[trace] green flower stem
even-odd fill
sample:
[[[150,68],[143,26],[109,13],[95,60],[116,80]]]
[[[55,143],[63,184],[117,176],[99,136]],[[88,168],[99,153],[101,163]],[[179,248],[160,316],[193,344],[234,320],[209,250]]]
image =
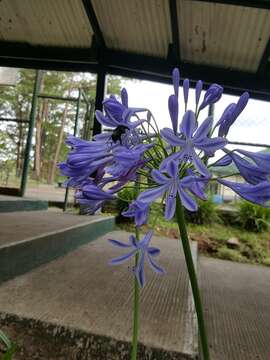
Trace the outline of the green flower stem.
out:
[[[137,360],[138,337],[139,329],[139,300],[140,290],[138,281],[136,277],[134,275],[134,290],[133,311],[133,330],[132,343],[132,347],[131,360]],[[136,240],[139,241],[139,229],[136,225]],[[135,266],[137,266],[139,258],[139,253],[137,253],[135,257]]]
[[[132,345],[131,360],[137,360],[138,336],[139,332],[139,307],[140,293],[140,289],[138,281],[135,275],[134,277],[134,289],[133,310],[133,326]],[[140,179],[141,177],[138,173],[137,177],[137,181],[135,184],[135,190],[136,198],[139,194],[140,190]],[[138,243],[139,239],[139,227],[135,225],[135,230],[136,240]],[[139,258],[139,253],[137,252],[135,256],[135,268],[138,264]]]
[[[210,356],[208,347],[208,343],[206,330],[204,322],[203,311],[201,302],[199,289],[191,252],[185,220],[184,216],[184,212],[182,204],[178,194],[177,193],[176,204],[176,216],[180,234],[186,262],[190,281],[196,310],[197,315],[200,338],[203,355],[203,360],[210,360]]]

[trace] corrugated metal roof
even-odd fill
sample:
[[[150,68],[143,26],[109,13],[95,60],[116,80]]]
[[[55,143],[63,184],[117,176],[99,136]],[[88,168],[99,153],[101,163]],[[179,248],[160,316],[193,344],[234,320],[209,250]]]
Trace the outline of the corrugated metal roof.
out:
[[[213,65],[253,72],[257,70],[261,58],[264,50],[269,39],[270,31],[270,11],[261,9],[211,3],[186,0],[178,0],[178,15],[180,35],[181,56],[183,60],[203,64]]]
[[[89,47],[91,43],[93,33],[83,7],[81,0],[29,0],[25,1],[19,0],[2,0],[0,3],[0,40],[6,41],[27,42],[34,45],[41,45],[83,47]]]
[[[180,35],[181,60],[190,62],[217,66],[251,72],[256,72],[270,35],[270,11],[247,7],[212,3],[189,0],[176,0],[178,11],[178,24]],[[39,45],[90,48],[93,33],[82,0],[1,0],[0,5],[0,41],[28,42],[33,45]],[[91,0],[103,35],[108,48],[146,55],[151,55],[166,59],[169,45],[172,41],[169,0]]]
[[[168,50],[168,45],[171,41],[171,34],[169,10],[169,5],[167,0],[134,0],[130,1],[124,0],[94,0],[93,5],[107,46],[111,48],[138,53],[158,56],[166,58]]]

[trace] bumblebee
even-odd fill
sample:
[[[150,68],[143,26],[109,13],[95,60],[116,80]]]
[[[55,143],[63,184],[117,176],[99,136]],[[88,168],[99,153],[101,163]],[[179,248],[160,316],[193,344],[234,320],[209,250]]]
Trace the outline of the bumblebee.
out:
[[[126,126],[124,125],[120,125],[115,129],[113,131],[111,137],[112,140],[115,144],[118,140],[122,146],[122,141],[121,136],[128,130],[130,129]]]

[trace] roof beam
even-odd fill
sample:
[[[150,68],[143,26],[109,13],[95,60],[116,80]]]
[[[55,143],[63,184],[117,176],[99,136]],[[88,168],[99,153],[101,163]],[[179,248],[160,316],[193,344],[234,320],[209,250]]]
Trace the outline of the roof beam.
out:
[[[88,62],[86,63],[96,62],[97,54],[96,50],[93,47],[89,48],[72,48],[62,47],[42,46],[36,45],[32,46],[27,43],[19,42],[10,42],[0,41],[0,56],[6,58],[11,59],[13,58],[18,59],[18,58],[25,59],[38,59],[43,61],[68,62]]]
[[[194,0],[192,1],[202,2],[215,3],[227,5],[232,5],[245,7],[249,7],[259,9],[270,9],[270,1],[268,0]]]
[[[257,74],[261,76],[265,74],[266,74],[268,66],[269,66],[270,50],[270,37],[267,43],[263,54],[259,65],[258,67]]]
[[[200,79],[204,80],[206,84],[214,83],[218,83],[224,86],[225,90],[232,93],[238,94],[246,90],[254,97],[270,100],[269,81],[270,81],[269,77],[260,78],[256,74],[244,72],[236,70],[226,69],[205,65],[194,64],[180,61],[178,65],[181,73],[181,77],[188,77],[194,82]],[[120,70],[128,72],[136,74],[140,74],[140,77],[146,76],[149,78],[157,76],[167,80],[167,82],[171,82],[171,72],[174,66],[164,59],[156,58],[156,57],[133,54],[112,50],[108,50],[106,53],[106,57],[107,65],[110,69],[114,69],[120,73]]]
[[[180,38],[179,33],[178,22],[177,5],[176,0],[169,0],[170,16],[172,39],[173,44],[172,45],[172,52],[173,52],[172,56],[173,60],[176,64],[180,61],[181,57],[180,48]]]
[[[106,44],[100,27],[98,21],[97,17],[95,13],[93,5],[91,0],[82,0],[83,5],[90,24],[92,29],[94,33],[96,43],[99,47],[100,49],[104,49],[106,48]]]
[[[54,70],[99,72],[100,67],[105,67],[109,73],[167,83],[171,83],[171,72],[175,64],[168,60],[156,57],[143,55],[108,49],[105,51],[102,63],[99,62],[97,53],[91,48],[86,49],[50,47],[30,46],[26,44],[22,44],[0,42],[0,66],[24,67],[29,68]],[[270,93],[269,89],[270,75],[260,76],[256,74],[216,67],[196,64],[180,61],[178,65],[181,71],[181,77],[189,77],[193,82],[199,79],[203,79],[206,85],[214,82],[219,83],[224,86],[226,92],[235,94],[239,94],[245,89],[249,90],[252,97],[270,101]]]

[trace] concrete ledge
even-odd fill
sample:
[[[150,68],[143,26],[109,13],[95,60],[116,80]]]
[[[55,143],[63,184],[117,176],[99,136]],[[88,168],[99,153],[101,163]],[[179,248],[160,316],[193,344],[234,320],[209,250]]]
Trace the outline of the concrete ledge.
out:
[[[111,217],[100,217],[92,220],[90,216],[88,222],[64,228],[60,230],[54,231],[20,241],[14,242],[0,246],[0,283],[16,276],[24,273],[40,265],[50,261],[71,251],[101,236],[114,229],[114,217],[110,216]]]
[[[55,323],[50,323],[38,320],[5,313],[0,313],[0,327],[6,331],[12,338],[14,333],[20,341],[18,348],[20,355],[19,359],[33,358],[37,359],[41,359],[40,354],[41,347],[43,352],[50,350],[50,359],[89,359],[102,360],[106,359],[117,360],[130,360],[131,344],[125,341],[122,341],[99,334],[95,334],[78,329],[61,326]],[[160,348],[149,346],[139,343],[138,352],[138,359],[143,360],[194,360],[198,358],[194,355],[182,354],[178,352],[165,350]],[[16,342],[16,337],[12,340]]]
[[[24,211],[45,210],[49,209],[48,208],[48,202],[44,200],[25,199],[17,197],[7,196],[0,196],[0,213],[13,212]]]

